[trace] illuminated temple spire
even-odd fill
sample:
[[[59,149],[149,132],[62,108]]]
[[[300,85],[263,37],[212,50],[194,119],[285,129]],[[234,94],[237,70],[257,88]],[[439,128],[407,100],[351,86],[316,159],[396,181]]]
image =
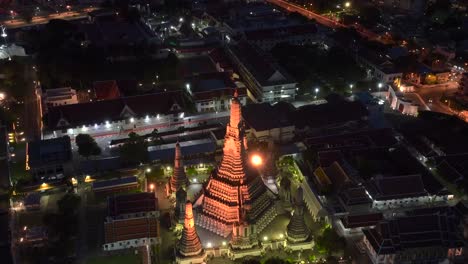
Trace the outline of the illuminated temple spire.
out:
[[[287,238],[290,242],[294,243],[306,241],[309,236],[310,232],[305,222],[304,215],[303,189],[300,186],[298,190],[297,190],[294,203],[295,203],[293,214],[287,227]]]
[[[192,203],[189,201],[187,201],[185,207],[185,215],[184,226],[181,237],[178,244],[178,250],[181,255],[185,257],[189,257],[199,255],[202,251],[202,245],[199,238],[194,225],[194,219],[192,207]]]
[[[276,211],[266,188],[257,171],[247,166],[246,143],[242,118],[241,105],[238,98],[237,89],[231,102],[230,117],[230,121],[226,128],[226,132],[222,159],[216,170],[213,170],[207,183],[203,188],[202,193],[197,204],[201,205],[200,215],[197,218],[197,224],[213,232],[225,237],[232,233],[234,224],[239,223],[255,224],[255,228],[259,233],[276,215]],[[244,218],[241,214],[245,214]]]
[[[173,193],[177,192],[180,188],[185,188],[188,184],[188,180],[185,173],[183,165],[181,150],[181,148],[179,142],[177,142],[175,148],[175,157],[173,173],[170,179],[169,185],[170,192]]]

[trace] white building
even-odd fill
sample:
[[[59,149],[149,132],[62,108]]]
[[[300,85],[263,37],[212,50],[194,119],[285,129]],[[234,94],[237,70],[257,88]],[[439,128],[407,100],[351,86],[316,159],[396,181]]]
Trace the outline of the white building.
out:
[[[98,101],[80,104],[64,105],[52,108],[45,117],[46,121],[46,125],[49,131],[49,136],[56,137],[63,135],[75,136],[80,133],[86,133],[93,136],[126,133],[147,129],[155,129],[158,125],[170,123],[171,126],[184,125],[184,112],[183,107],[186,107],[189,101],[186,95],[181,91],[150,94],[135,96],[118,98],[112,100]]]
[[[415,102],[411,99],[406,97],[405,94],[399,91],[394,87],[389,85],[389,87],[386,98],[389,103],[391,108],[395,110],[400,111],[402,114],[416,116],[418,115],[420,105]]]
[[[266,54],[261,51],[257,48],[247,43],[238,43],[240,44],[228,47],[228,53],[242,78],[248,90],[249,98],[256,102],[267,102],[290,101],[294,100],[296,95],[297,82],[282,68],[272,59]]]
[[[76,90],[73,89],[69,87],[64,87],[66,88],[61,88],[49,89],[44,92],[42,97],[43,99],[43,108],[47,113],[47,109],[58,106],[65,105],[77,104],[78,100]]]

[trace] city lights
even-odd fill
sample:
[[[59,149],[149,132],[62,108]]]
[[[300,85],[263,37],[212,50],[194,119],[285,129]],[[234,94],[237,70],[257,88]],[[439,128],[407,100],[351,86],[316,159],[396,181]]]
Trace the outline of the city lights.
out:
[[[263,161],[260,155],[256,154],[255,154],[253,155],[252,155],[251,159],[251,163],[255,166],[257,167],[261,165],[262,165]]]

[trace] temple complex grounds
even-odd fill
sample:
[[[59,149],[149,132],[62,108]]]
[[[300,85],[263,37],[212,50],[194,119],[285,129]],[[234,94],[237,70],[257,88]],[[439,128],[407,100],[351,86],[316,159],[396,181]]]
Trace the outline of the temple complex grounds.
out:
[[[166,183],[172,172],[170,165],[160,166],[163,168],[157,176],[153,175],[148,178],[148,184],[156,182],[156,189],[161,212],[161,235],[162,243],[157,250],[160,255],[159,259],[161,264],[171,263],[175,245],[180,237],[182,226],[171,227],[171,223],[170,214],[173,209],[173,201],[169,200],[164,190]],[[286,239],[286,228],[289,222],[292,206],[290,200],[286,200],[280,195],[281,199],[279,209],[280,213],[261,233],[257,234],[258,241],[278,241]],[[251,258],[259,261],[263,263],[268,259],[272,257],[277,257],[291,263],[318,263],[327,258],[327,254],[323,250],[314,249],[301,252],[294,252],[290,253],[281,249],[269,250],[263,256]],[[207,230],[197,226],[197,232],[204,248],[211,248],[222,247],[229,244],[230,237],[224,238],[213,233]],[[190,183],[187,193],[189,199],[193,200],[194,195],[200,191],[204,182],[208,179],[209,175],[208,171],[204,169],[202,170],[193,169],[191,173],[187,173]],[[279,168],[279,172],[282,176],[290,178],[292,192],[291,197],[294,195],[298,185],[297,181],[302,179],[296,174],[289,158],[282,162],[278,162]],[[311,231],[312,238],[319,236],[328,225],[324,222],[316,222],[306,209],[304,215],[306,224]],[[247,258],[240,259],[233,261],[226,257],[209,258],[207,263],[243,263]]]

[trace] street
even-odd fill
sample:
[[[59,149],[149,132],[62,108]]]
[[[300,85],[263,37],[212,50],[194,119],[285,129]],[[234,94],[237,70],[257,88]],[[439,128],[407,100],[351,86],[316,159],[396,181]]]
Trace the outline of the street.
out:
[[[31,22],[29,23],[23,20],[18,18],[14,19],[10,19],[2,21],[1,24],[4,24],[8,28],[18,28],[37,25],[49,23],[48,22],[52,19],[74,20],[77,19],[86,18],[88,12],[95,10],[97,8],[87,8],[80,11],[70,11],[59,13],[52,13],[46,16],[37,16],[33,17]]]
[[[450,82],[445,84],[419,86],[416,91],[424,101],[429,108],[433,111],[447,114],[451,115],[454,114],[451,109],[441,102],[441,98],[445,95],[449,95],[455,93],[459,85],[455,82]]]
[[[330,28],[336,29],[339,28],[352,28],[348,26],[324,16],[313,12],[295,4],[282,0],[266,0],[270,3],[276,5],[285,9],[291,12],[297,12],[310,19],[315,19],[318,23]],[[360,35],[366,38],[381,41],[378,37],[378,35],[362,27],[353,27]]]

